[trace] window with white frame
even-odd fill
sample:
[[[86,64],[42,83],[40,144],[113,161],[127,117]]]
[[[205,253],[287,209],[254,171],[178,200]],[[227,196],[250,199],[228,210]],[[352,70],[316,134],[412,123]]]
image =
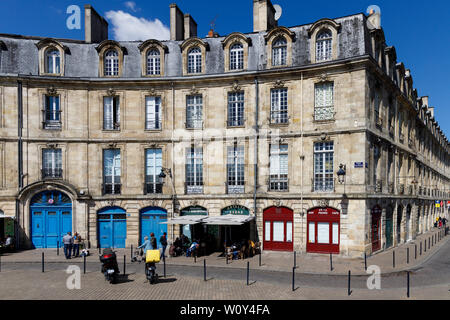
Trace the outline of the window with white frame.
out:
[[[45,60],[46,73],[53,74],[59,74],[60,72],[60,51],[54,48],[51,48],[46,51],[45,56],[46,62]]]
[[[244,152],[244,147],[236,145],[227,147],[227,191],[229,194],[244,193],[245,181],[244,182],[245,175],[244,171],[245,167]]]
[[[317,62],[322,61],[327,61],[332,59],[332,35],[331,31],[327,30],[324,30],[317,35],[316,44],[316,60]]]
[[[147,75],[160,75],[161,71],[161,62],[160,51],[157,49],[150,49],[147,54]]]
[[[244,92],[228,92],[228,126],[233,127],[244,126]]]
[[[320,142],[314,144],[314,191],[320,191],[325,192],[334,190],[333,168],[334,166],[334,142]]]
[[[282,66],[287,64],[287,40],[283,37],[279,37],[273,42],[272,47],[272,66]]]
[[[42,179],[55,178],[62,178],[62,149],[42,149]]]
[[[288,145],[283,145],[275,144],[270,146],[270,166],[269,189],[271,191],[288,191]]]
[[[113,49],[106,51],[104,58],[104,75],[107,76],[118,76],[119,74],[119,56],[117,51]]]
[[[107,149],[103,151],[103,172],[104,176],[103,189],[103,194],[121,194],[121,158],[120,149]]]
[[[44,97],[44,129],[57,129],[61,128],[61,119],[60,100],[60,96],[46,95]]]
[[[146,100],[146,124],[145,126],[146,130],[159,130],[162,128],[161,117],[162,113],[161,112],[161,97],[157,96],[147,96],[145,102]]]
[[[244,48],[242,44],[241,43],[237,43],[233,45],[232,45],[230,49],[230,70],[240,70],[244,68]]]
[[[104,120],[104,124],[103,129],[106,130],[120,130],[120,98],[116,96],[110,96],[108,97],[104,97],[104,112],[103,116]]]
[[[190,96],[187,96],[186,122],[186,128],[193,129],[202,129],[203,127],[203,122],[202,99],[202,95],[194,95]]]
[[[282,88],[280,89],[271,89],[271,113],[270,120],[272,124],[287,124],[289,119],[288,114],[288,88]]]
[[[145,193],[148,194],[162,193],[162,189],[163,185],[162,180],[159,176],[161,172],[162,168],[162,149],[157,148],[155,149],[146,149],[145,152]]]
[[[190,194],[194,194],[203,193],[203,150],[204,149],[200,148],[191,147],[186,149],[186,193]]]
[[[195,47],[191,49],[190,49],[188,53],[188,73],[201,73],[202,71],[202,52],[200,48],[199,47]]]
[[[327,82],[325,83],[319,83],[315,85],[315,120],[319,121],[324,120],[334,120],[334,82]]]

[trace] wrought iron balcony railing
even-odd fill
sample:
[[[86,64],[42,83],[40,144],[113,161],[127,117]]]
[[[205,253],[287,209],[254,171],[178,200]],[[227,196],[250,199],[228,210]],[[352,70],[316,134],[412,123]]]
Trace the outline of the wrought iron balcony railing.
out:
[[[62,179],[63,177],[63,170],[61,169],[47,168],[45,168],[41,170],[42,178],[42,180],[51,179]]]

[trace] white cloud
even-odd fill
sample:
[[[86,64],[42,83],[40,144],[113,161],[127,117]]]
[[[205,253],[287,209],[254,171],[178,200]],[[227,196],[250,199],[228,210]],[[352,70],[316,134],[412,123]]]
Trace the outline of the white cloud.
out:
[[[111,22],[115,40],[120,41],[145,40],[149,39],[166,40],[170,39],[170,29],[166,26],[158,19],[152,21],[144,18],[138,18],[128,13],[118,10],[120,11],[107,11],[105,17]]]
[[[128,1],[124,3],[125,6],[134,12],[137,12],[139,10],[136,6],[136,3],[133,1]]]

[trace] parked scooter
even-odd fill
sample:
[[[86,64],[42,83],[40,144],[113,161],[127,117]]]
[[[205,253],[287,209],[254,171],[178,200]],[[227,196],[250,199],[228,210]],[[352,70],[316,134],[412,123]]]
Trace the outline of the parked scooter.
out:
[[[103,253],[100,257],[100,261],[102,262],[102,266],[101,271],[104,275],[105,276],[105,280],[111,282],[109,283],[113,284],[117,282],[117,278],[120,273],[115,252],[110,248],[105,248],[107,249],[104,249]]]
[[[156,272],[156,265],[160,260],[160,251],[158,250],[148,250],[146,254],[146,263],[145,267],[146,277],[150,284],[153,284],[157,283],[158,279],[158,275]]]

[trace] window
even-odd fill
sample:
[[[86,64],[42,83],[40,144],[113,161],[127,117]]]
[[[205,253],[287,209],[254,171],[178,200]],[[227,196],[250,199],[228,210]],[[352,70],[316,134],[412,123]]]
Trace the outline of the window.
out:
[[[203,149],[199,148],[191,147],[186,150],[187,155],[186,156],[186,194],[196,194],[203,193]]]
[[[161,73],[161,60],[160,53],[158,49],[152,49],[148,51],[147,56],[147,75],[160,75]]]
[[[186,123],[186,127],[189,129],[202,129],[203,127],[202,103],[202,96],[200,95],[197,95],[193,96],[187,96]]]
[[[326,83],[315,84],[315,121],[330,120],[334,120],[334,108],[333,103],[334,97],[334,85],[331,81]]]
[[[288,145],[270,145],[270,166],[269,191],[288,191]]]
[[[61,149],[42,149],[42,179],[55,178],[62,178],[62,153]]]
[[[236,127],[243,126],[244,124],[244,92],[233,92],[228,94],[228,126],[232,127]]]
[[[202,55],[201,50],[199,47],[195,47],[188,51],[188,73],[201,73],[202,71]]]
[[[120,98],[118,97],[114,97],[110,96],[112,97],[104,97],[104,112],[103,116],[104,120],[104,125],[103,129],[106,130],[120,130]]]
[[[334,189],[333,169],[334,165],[334,142],[321,142],[319,143],[315,143],[314,148],[314,191],[333,191]]]
[[[162,188],[163,186],[161,178],[159,176],[161,172],[162,168],[162,149],[146,149],[145,154],[145,194],[149,194],[162,193]]]
[[[270,119],[272,124],[284,124],[288,123],[288,112],[287,93],[287,89],[271,89],[271,115]]]
[[[161,123],[161,97],[149,96],[151,97],[146,97],[146,124],[145,126],[146,130],[158,130],[162,128]]]
[[[105,53],[104,66],[104,75],[107,76],[118,76],[119,74],[119,56],[116,50],[109,50]]]
[[[272,66],[280,66],[287,65],[287,42],[285,38],[283,37],[279,37],[279,38],[275,40],[272,46]]]
[[[323,61],[327,61],[332,59],[332,35],[331,31],[327,30],[324,30],[317,35],[316,46],[316,61],[318,62]]]
[[[374,185],[377,185],[377,178],[379,161],[381,156],[380,150],[378,146],[374,146],[374,159],[373,176],[373,181]]]
[[[244,68],[244,48],[242,44],[239,43],[235,43],[230,49],[230,70],[240,70]]]
[[[244,193],[244,187],[245,183],[244,178],[245,174],[244,173],[245,166],[244,157],[244,147],[235,145],[228,147],[227,152],[227,184],[228,188],[227,190],[229,194]]]
[[[61,127],[61,121],[60,116],[61,112],[60,107],[60,97],[58,96],[52,96],[46,95],[44,99],[45,100],[44,105],[44,129],[60,129]]]
[[[103,194],[121,194],[121,160],[120,149],[108,149],[103,151],[103,171],[104,175]]]
[[[381,101],[379,92],[375,92],[374,103],[375,120],[375,124],[378,125],[382,124],[381,123],[380,118],[380,107]]]
[[[59,74],[60,72],[60,51],[54,48],[51,48],[46,51],[45,57],[46,59],[46,73],[55,74]]]

